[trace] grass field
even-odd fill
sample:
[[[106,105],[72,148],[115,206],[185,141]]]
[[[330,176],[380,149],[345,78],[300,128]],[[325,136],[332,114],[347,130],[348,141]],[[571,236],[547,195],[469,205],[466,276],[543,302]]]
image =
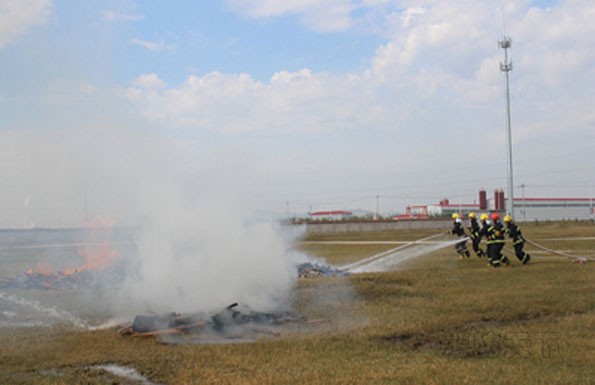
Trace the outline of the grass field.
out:
[[[141,383],[114,377],[96,365],[113,364],[134,368],[153,383],[168,384],[551,384],[595,384],[595,262],[576,264],[569,259],[556,257],[527,245],[534,258],[529,265],[523,266],[512,256],[512,266],[497,270],[486,267],[486,261],[475,257],[460,261],[451,247],[408,261],[405,269],[391,272],[300,280],[295,291],[294,308],[301,314],[321,322],[304,330],[291,330],[279,337],[265,337],[253,343],[206,345],[171,345],[156,340],[120,337],[113,328],[84,332],[63,325],[46,328],[0,328],[0,384],[124,384]],[[309,235],[295,247],[334,264],[352,262],[390,248],[395,245],[324,243],[328,241],[412,241],[436,232],[416,231]],[[523,224],[525,236],[546,247],[574,255],[595,257],[595,226],[582,222]]]

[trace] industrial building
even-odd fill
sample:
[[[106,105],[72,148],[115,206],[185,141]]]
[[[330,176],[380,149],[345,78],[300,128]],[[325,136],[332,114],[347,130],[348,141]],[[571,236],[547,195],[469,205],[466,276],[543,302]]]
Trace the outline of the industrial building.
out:
[[[325,220],[323,221],[343,220],[351,218],[353,214],[351,211],[345,210],[330,210],[326,211],[317,211],[308,213],[308,218],[311,220]]]
[[[593,204],[595,199],[591,198],[514,198],[515,214],[518,220],[522,221],[545,220],[589,220],[593,221],[594,217]]]
[[[570,220],[594,220],[595,214],[593,206],[595,198],[524,198],[514,198],[515,219],[519,221]],[[465,217],[471,212],[488,212],[495,211],[505,213],[507,200],[502,189],[494,190],[493,199],[488,199],[486,191],[481,189],[478,196],[478,203],[451,203],[447,197],[434,205],[411,205],[406,208],[406,213],[395,217],[394,219],[421,219],[433,217],[449,216],[454,213],[458,213]]]

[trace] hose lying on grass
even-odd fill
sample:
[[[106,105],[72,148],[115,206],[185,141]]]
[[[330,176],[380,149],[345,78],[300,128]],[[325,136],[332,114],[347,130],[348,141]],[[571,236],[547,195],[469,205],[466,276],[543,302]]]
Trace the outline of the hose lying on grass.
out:
[[[577,263],[585,263],[588,261],[595,261],[595,258],[589,257],[582,257],[573,255],[558,251],[547,248],[533,241],[526,239],[525,240],[526,242],[537,248],[558,256],[574,260]]]

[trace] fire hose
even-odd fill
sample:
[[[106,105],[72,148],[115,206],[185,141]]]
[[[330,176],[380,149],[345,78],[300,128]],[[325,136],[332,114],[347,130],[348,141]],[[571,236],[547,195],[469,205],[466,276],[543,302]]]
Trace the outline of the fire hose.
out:
[[[595,258],[591,257],[583,257],[577,256],[562,252],[547,248],[535,242],[528,239],[525,239],[526,242],[537,248],[552,254],[562,257],[582,262],[591,261],[595,261]]]

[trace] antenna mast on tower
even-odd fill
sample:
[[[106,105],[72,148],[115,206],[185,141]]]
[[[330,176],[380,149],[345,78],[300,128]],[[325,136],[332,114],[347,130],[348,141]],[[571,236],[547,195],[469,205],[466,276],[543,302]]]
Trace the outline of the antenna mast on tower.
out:
[[[509,72],[512,71],[512,63],[508,57],[508,50],[511,46],[512,41],[510,37],[506,36],[499,40],[499,45],[504,51],[504,62],[500,62],[500,70],[505,73],[506,85],[506,122],[507,144],[507,183],[508,197],[506,210],[514,217],[513,188],[513,174],[512,151],[511,121],[510,104],[509,76]]]

